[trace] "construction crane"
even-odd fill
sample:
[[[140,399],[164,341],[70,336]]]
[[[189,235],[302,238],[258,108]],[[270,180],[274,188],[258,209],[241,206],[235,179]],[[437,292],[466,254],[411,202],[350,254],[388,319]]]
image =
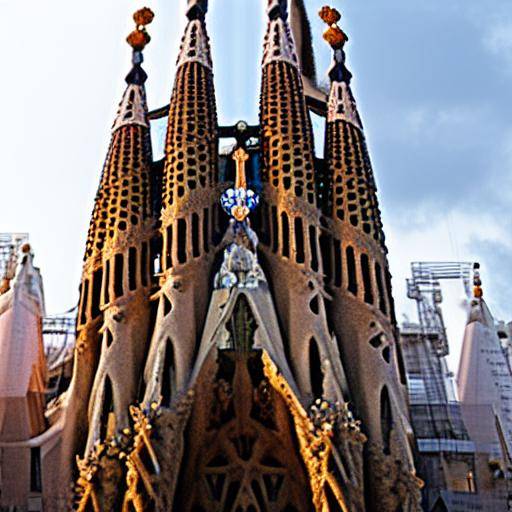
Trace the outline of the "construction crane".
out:
[[[479,263],[461,262],[411,262],[412,277],[407,279],[407,292],[408,298],[416,300],[420,327],[422,334],[429,337],[438,356],[443,357],[449,354],[449,347],[442,312],[440,306],[443,299],[440,281],[445,280],[461,280],[467,297],[471,298],[471,287],[472,277],[476,278],[478,274]]]

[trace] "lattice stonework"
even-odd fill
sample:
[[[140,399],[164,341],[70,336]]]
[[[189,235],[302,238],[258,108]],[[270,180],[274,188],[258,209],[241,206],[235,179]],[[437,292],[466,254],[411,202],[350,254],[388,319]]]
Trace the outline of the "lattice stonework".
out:
[[[178,69],[170,105],[166,149],[166,161],[164,173],[163,206],[169,207],[185,200],[191,190],[209,187],[217,183],[217,144],[216,140],[217,122],[212,71],[201,62],[204,58],[192,60],[189,56]]]
[[[86,247],[85,260],[102,251],[109,240],[113,240],[118,232],[126,232],[132,227],[136,228],[151,216],[150,186],[150,157],[151,153],[148,129],[140,125],[125,125],[114,132],[99,186],[89,231]]]
[[[375,183],[364,136],[360,129],[350,122],[338,119],[327,124],[328,166],[332,173],[333,185],[332,198],[333,202],[332,213],[333,217],[342,220],[359,229],[380,243],[384,243],[381,218],[377,199]]]
[[[313,149],[311,125],[305,101],[299,69],[288,61],[278,57],[267,62],[263,70],[261,109],[262,145],[265,164],[263,178],[274,188],[296,197],[306,199],[308,203],[314,205],[315,201],[313,161]]]

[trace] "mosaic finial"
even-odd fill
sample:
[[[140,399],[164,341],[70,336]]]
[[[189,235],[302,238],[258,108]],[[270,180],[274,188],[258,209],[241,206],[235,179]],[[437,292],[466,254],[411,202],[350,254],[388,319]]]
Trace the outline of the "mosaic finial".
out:
[[[341,15],[337,9],[325,6],[320,9],[319,14],[320,18],[330,27],[323,33],[323,38],[327,41],[334,50],[339,50],[343,48],[345,43],[348,41],[348,37],[338,25],[339,20],[341,19]]]
[[[136,25],[135,30],[131,32],[127,38],[128,45],[129,43],[135,51],[142,51],[151,39],[145,27],[153,21],[154,17],[154,13],[149,8],[145,7],[135,12],[133,18]]]
[[[473,268],[473,285],[474,283],[473,294],[474,298],[482,298],[483,296],[482,282],[480,276],[480,264],[478,263],[474,263]]]
[[[249,157],[246,151],[240,147],[234,152],[232,157],[236,164],[236,175],[234,187],[225,191],[221,198],[221,204],[226,213],[239,222],[244,222],[252,210],[255,209],[259,202],[259,197],[255,192],[247,188],[247,184],[245,168],[245,164]]]

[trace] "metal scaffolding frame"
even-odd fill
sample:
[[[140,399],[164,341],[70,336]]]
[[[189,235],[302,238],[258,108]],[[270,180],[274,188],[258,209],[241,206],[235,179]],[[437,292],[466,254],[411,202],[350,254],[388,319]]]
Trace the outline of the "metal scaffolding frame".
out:
[[[449,354],[449,348],[446,331],[440,306],[443,299],[440,280],[461,280],[468,299],[471,295],[471,284],[472,272],[477,264],[470,262],[413,262],[411,265],[412,277],[407,279],[407,297],[416,301],[420,328],[423,335],[431,336],[434,341],[434,348],[439,356],[443,357]]]

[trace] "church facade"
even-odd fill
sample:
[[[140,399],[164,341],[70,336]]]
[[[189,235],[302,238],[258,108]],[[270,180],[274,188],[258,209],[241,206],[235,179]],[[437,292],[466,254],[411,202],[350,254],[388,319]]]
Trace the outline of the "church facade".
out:
[[[73,370],[70,386],[54,410],[52,448],[42,455],[42,505],[47,510],[111,511],[346,511],[419,512],[422,484],[414,468],[414,439],[409,417],[405,371],[398,339],[387,254],[374,177],[361,120],[351,88],[352,75],[345,65],[346,35],[339,26],[340,13],[326,6],[319,12],[327,27],[324,37],[333,52],[329,91],[316,88],[307,15],[301,1],[267,0],[267,26],[263,47],[259,125],[218,126],[213,67],[207,30],[207,0],[191,0],[169,105],[158,113],[148,113],[142,52],[150,39],[146,28],[154,16],[147,7],[134,14],[136,28],[127,39],[133,50],[133,64],[112,130],[111,142],[99,184],[87,240],[80,291]],[[164,160],[153,161],[150,117],[168,116]],[[315,155],[310,111],[325,117],[326,135],[323,159]],[[229,150],[219,151],[219,140],[231,136],[237,141]]]

